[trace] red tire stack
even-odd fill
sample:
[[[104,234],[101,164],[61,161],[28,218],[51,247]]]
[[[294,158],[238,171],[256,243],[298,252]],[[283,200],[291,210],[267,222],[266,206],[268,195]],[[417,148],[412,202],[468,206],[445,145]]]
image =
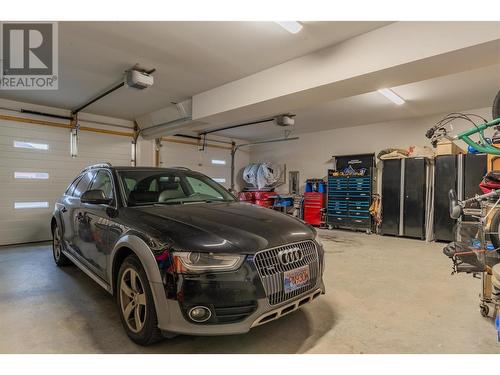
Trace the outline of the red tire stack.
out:
[[[240,201],[245,201],[250,203],[254,203],[255,199],[253,195],[253,192],[240,192],[238,195],[239,202]]]
[[[277,195],[275,192],[257,191],[254,194],[255,200],[255,204],[260,206],[267,207],[269,207],[268,208],[273,206],[273,201],[272,197],[276,196]]]
[[[261,206],[269,208],[273,206],[273,198],[277,195],[275,192],[263,191],[255,191],[253,192],[240,192],[238,197],[240,201],[244,201],[255,204]]]

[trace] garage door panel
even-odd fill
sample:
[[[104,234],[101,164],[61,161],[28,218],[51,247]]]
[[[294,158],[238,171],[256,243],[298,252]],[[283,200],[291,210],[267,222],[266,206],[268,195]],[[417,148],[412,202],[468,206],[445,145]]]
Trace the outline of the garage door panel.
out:
[[[14,206],[14,202],[47,201],[53,200],[58,198],[65,191],[65,187],[60,187],[56,186],[52,189],[43,190],[29,189],[19,189],[19,191],[8,191],[2,192],[2,196],[0,199],[0,204],[3,206]]]
[[[32,161],[34,158],[38,159],[42,159],[45,161],[51,161],[60,162],[64,160],[78,166],[82,167],[88,165],[89,161],[93,162],[98,161],[105,161],[109,160],[111,161],[130,164],[130,156],[126,157],[117,157],[116,153],[122,150],[118,149],[114,149],[112,152],[104,151],[105,146],[97,158],[96,153],[88,149],[95,149],[100,147],[91,146],[89,145],[86,150],[83,145],[79,145],[78,160],[72,159],[69,155],[69,148],[64,152],[46,152],[46,154],[42,154],[39,152],[17,152],[12,150],[6,151],[0,150],[0,165],[4,166],[8,165],[6,159],[16,159]]]
[[[52,193],[61,193],[64,191],[68,184],[54,183],[53,181],[47,182],[36,182],[39,180],[34,180],[36,181],[30,183],[26,182],[22,182],[2,183],[2,186],[5,186],[5,191],[2,191],[2,195],[13,196],[22,196],[28,194],[33,197],[38,194],[46,195]]]
[[[0,238],[9,238],[10,244],[30,242],[43,241],[50,240],[51,236],[50,229],[50,221],[35,221],[26,225],[21,224],[16,226],[9,226],[8,230],[0,230]]]
[[[50,174],[59,173],[62,175],[68,176],[69,179],[74,178],[72,177],[90,163],[71,163],[71,160],[65,161],[60,161],[49,159],[40,159],[36,160],[13,158],[9,158],[1,161],[0,166],[4,170],[10,170],[12,176],[14,171],[48,172]]]
[[[30,164],[47,165],[47,162],[52,162],[57,164],[51,164],[58,168],[64,167],[73,169],[77,168],[81,169],[93,163],[108,161],[116,165],[120,164],[125,165],[130,165],[130,155],[120,157],[113,153],[100,152],[98,157],[95,152],[89,151],[79,150],[78,158],[74,159],[68,156],[69,152],[69,148],[66,153],[62,154],[55,153],[51,155],[43,155],[35,153],[20,153],[18,155],[15,151],[5,152],[0,152],[0,166],[6,166],[13,165],[18,166],[18,164],[12,164],[11,160],[17,160],[23,168],[29,168]],[[16,155],[11,154],[16,153]]]
[[[52,210],[45,209],[43,213],[30,218],[21,216],[15,219],[7,221],[0,221],[0,239],[8,238],[11,243],[17,243],[39,241],[44,241],[51,238],[50,228],[51,216]]]
[[[5,137],[0,134],[0,151],[10,151],[14,148],[21,153],[31,154],[43,152],[48,156],[52,152],[54,153],[69,156],[69,131],[59,142],[53,139],[47,140],[47,139],[25,136],[17,136]],[[80,135],[79,138],[79,147],[84,153],[88,148],[92,149],[96,146],[102,146],[104,154],[113,154],[117,151],[121,153],[123,147],[126,146],[130,147],[130,141],[120,142],[116,144],[110,145],[110,141],[109,138],[94,141],[84,138]],[[14,141],[29,142],[43,144],[48,144],[48,150],[35,150],[31,149],[14,147]],[[128,137],[123,139],[128,140]]]
[[[0,229],[3,229],[6,225],[11,224],[16,224],[16,226],[24,226],[25,228],[30,225],[41,221],[45,222],[50,221],[54,206],[49,204],[49,208],[42,208],[34,209],[30,212],[26,209],[18,209],[16,210],[11,207],[8,211],[12,212],[9,218],[0,220]]]
[[[43,169],[45,170],[29,167],[31,168],[16,168],[0,167],[0,177],[2,184],[15,183],[22,185],[32,184],[40,182],[41,183],[52,183],[57,184],[68,185],[73,179],[73,177],[68,178],[68,171],[72,171],[72,169],[67,169],[66,171],[59,169]],[[30,173],[48,173],[49,179],[30,179],[14,178],[15,172]]]
[[[54,141],[64,141],[65,138],[69,138],[70,129],[34,125],[30,124],[26,125],[21,123],[16,123],[12,122],[10,123],[2,121],[2,125],[0,127],[0,137],[28,138],[33,140],[37,139],[41,141],[43,140],[47,140],[47,133],[50,133],[50,139]]]
[[[2,182],[0,189],[0,245],[45,240],[50,239],[50,220],[55,202],[81,170],[89,165],[102,162],[109,162],[115,165],[130,165],[131,139],[127,137],[88,132],[79,133],[78,152],[78,157],[74,158],[70,157],[70,138],[68,129],[4,121],[0,120],[0,177]],[[17,172],[45,172],[49,174],[49,179],[15,179],[13,174]],[[48,144],[49,150],[43,150],[15,148],[13,144],[15,140],[19,141]],[[48,202],[48,208],[32,208],[14,209],[15,202]]]
[[[230,187],[230,169],[231,159],[230,150],[208,147],[203,151],[199,151],[197,146],[188,145],[164,142],[160,152],[162,164],[161,167],[179,166],[186,167],[190,169],[204,174],[212,178],[226,179],[221,184],[226,187]],[[224,160],[226,164],[212,164],[212,160]]]

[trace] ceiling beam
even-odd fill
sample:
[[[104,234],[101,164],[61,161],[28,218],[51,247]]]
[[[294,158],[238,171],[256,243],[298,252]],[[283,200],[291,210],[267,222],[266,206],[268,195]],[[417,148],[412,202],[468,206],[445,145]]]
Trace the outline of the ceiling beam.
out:
[[[374,91],[383,87],[391,87],[500,63],[500,29],[497,22],[396,22],[338,44],[276,66],[193,96],[192,115],[193,120],[215,125],[266,117],[307,107],[322,102]]]

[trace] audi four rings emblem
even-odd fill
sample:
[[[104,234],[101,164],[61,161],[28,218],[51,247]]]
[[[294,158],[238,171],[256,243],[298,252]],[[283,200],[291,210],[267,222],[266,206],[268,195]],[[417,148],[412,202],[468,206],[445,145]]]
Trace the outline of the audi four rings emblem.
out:
[[[303,251],[301,249],[297,248],[291,248],[293,249],[289,249],[283,250],[278,253],[278,257],[281,263],[281,264],[286,265],[297,262],[301,261],[304,257]]]

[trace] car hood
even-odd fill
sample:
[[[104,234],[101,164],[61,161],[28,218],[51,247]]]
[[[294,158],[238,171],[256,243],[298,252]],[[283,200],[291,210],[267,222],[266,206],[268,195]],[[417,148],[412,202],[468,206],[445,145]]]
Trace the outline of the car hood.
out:
[[[273,210],[241,202],[235,202],[225,203],[213,202],[207,203],[137,207],[127,208],[127,217],[136,224],[132,227],[151,233],[150,229],[157,233],[161,240],[172,244],[175,250],[205,251],[216,252],[235,252],[249,254],[265,249],[301,241],[314,239],[315,230],[298,219]]]

